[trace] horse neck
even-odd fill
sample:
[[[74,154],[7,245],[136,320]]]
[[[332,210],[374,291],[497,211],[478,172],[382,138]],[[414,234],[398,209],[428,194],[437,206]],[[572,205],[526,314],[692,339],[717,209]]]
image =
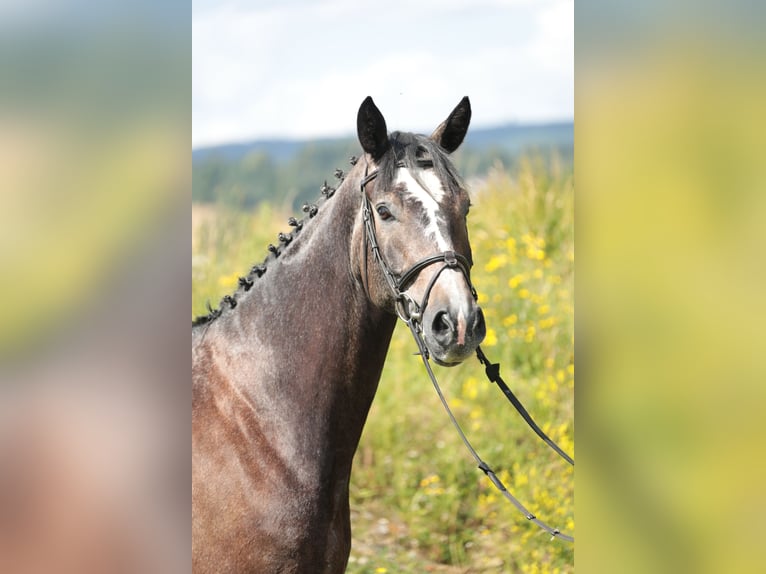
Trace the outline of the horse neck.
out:
[[[289,448],[316,456],[316,452],[330,452],[334,458],[330,464],[346,478],[380,377],[396,318],[374,306],[369,300],[352,262],[352,241],[363,241],[358,229],[361,200],[359,193],[359,170],[353,170],[331,198],[322,205],[314,219],[306,222],[303,229],[280,257],[269,263],[266,273],[228,316],[221,316],[221,335],[228,339],[225,345],[230,351],[228,362],[241,372],[228,374],[256,410],[279,419],[277,432],[297,433]]]

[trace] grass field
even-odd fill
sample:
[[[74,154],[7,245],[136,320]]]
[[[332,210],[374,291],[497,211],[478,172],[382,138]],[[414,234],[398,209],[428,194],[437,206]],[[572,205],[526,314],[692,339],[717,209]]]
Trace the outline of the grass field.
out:
[[[351,483],[353,544],[348,573],[489,572],[565,573],[574,571],[574,545],[554,539],[529,522],[508,503],[477,468],[449,422],[428,379],[406,327],[398,325],[356,458]],[[574,357],[573,353],[574,193],[573,174],[552,161],[538,159],[525,162],[511,174],[496,169],[485,182],[473,188],[469,229],[475,261],[473,276],[489,329],[482,348],[493,362],[500,362],[502,376],[549,436],[573,456]],[[451,405],[474,446],[515,496],[542,520],[574,536],[574,471],[532,433],[495,386],[485,380],[482,366],[473,359],[454,369],[434,368]],[[287,210],[266,206],[251,214],[229,213],[193,207],[192,275],[193,315],[203,313],[208,299],[214,306],[221,297],[235,289],[238,276],[265,257],[267,244],[286,226]]]

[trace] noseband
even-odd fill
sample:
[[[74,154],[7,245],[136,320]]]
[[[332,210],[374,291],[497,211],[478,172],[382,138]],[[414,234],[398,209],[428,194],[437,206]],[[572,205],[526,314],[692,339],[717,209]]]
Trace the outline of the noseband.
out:
[[[378,176],[377,169],[361,179],[360,188],[362,196],[362,210],[365,229],[365,243],[369,244],[394,298],[396,314],[412,329],[422,355],[428,359],[428,351],[422,339],[422,318],[432,289],[442,272],[447,269],[459,269],[465,278],[475,301],[477,297],[477,293],[470,279],[470,264],[466,257],[453,251],[446,251],[426,257],[418,261],[407,270],[399,275],[395,274],[382,256],[377,238],[370,200],[365,190],[365,186]],[[422,299],[419,305],[406,291],[407,287],[413,282],[421,271],[430,266],[441,263],[441,267],[434,273],[427,286]],[[396,167],[404,167],[404,162],[398,162]],[[364,253],[366,258],[367,249],[365,245]]]

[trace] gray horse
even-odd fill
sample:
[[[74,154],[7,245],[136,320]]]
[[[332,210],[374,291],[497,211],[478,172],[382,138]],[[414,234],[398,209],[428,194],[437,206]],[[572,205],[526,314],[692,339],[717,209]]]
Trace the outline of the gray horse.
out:
[[[369,96],[361,105],[357,119],[358,138],[364,153],[336,190],[326,188],[321,206],[307,206],[308,218],[304,221],[290,220],[293,232],[280,238],[265,261],[240,280],[239,291],[223,299],[221,308],[195,320],[192,330],[193,403],[192,408],[192,538],[193,570],[198,573],[339,573],[345,570],[350,550],[349,482],[353,458],[380,378],[395,323],[404,301],[423,302],[417,316],[426,350],[438,364],[456,365],[472,354],[485,335],[485,324],[467,276],[472,256],[465,222],[470,200],[448,156],[462,144],[472,113],[465,97],[431,136],[387,131],[383,116]],[[405,272],[436,253],[450,253],[463,263],[440,268],[424,266]],[[390,282],[407,275],[398,297]],[[376,241],[371,242],[365,226],[373,226]]]

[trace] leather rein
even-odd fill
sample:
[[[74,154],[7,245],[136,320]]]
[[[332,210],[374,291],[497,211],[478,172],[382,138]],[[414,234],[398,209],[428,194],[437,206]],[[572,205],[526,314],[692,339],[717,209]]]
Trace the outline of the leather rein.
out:
[[[393,295],[396,314],[409,328],[417,345],[421,359],[440,400],[459,436],[480,469],[503,495],[529,520],[551,535],[551,539],[557,538],[574,543],[574,538],[547,524],[536,517],[516,498],[509,491],[489,465],[482,459],[469,441],[449,406],[430,365],[429,353],[423,337],[422,318],[431,290],[444,269],[459,269],[463,274],[475,300],[479,297],[470,279],[470,264],[466,257],[453,251],[447,251],[423,258],[397,277],[380,253],[370,201],[364,187],[378,176],[378,169],[368,173],[366,169],[360,184],[362,199],[362,215],[365,229],[364,266],[366,275],[367,245],[371,250]],[[574,466],[574,460],[555,444],[539,427],[499,375],[500,365],[491,363],[478,346],[476,350],[478,360],[484,365],[487,378],[497,385],[535,433],[570,464]],[[430,266],[442,263],[430,280],[420,303],[416,302],[405,290],[421,271]],[[396,167],[404,167],[404,162],[398,162]]]

